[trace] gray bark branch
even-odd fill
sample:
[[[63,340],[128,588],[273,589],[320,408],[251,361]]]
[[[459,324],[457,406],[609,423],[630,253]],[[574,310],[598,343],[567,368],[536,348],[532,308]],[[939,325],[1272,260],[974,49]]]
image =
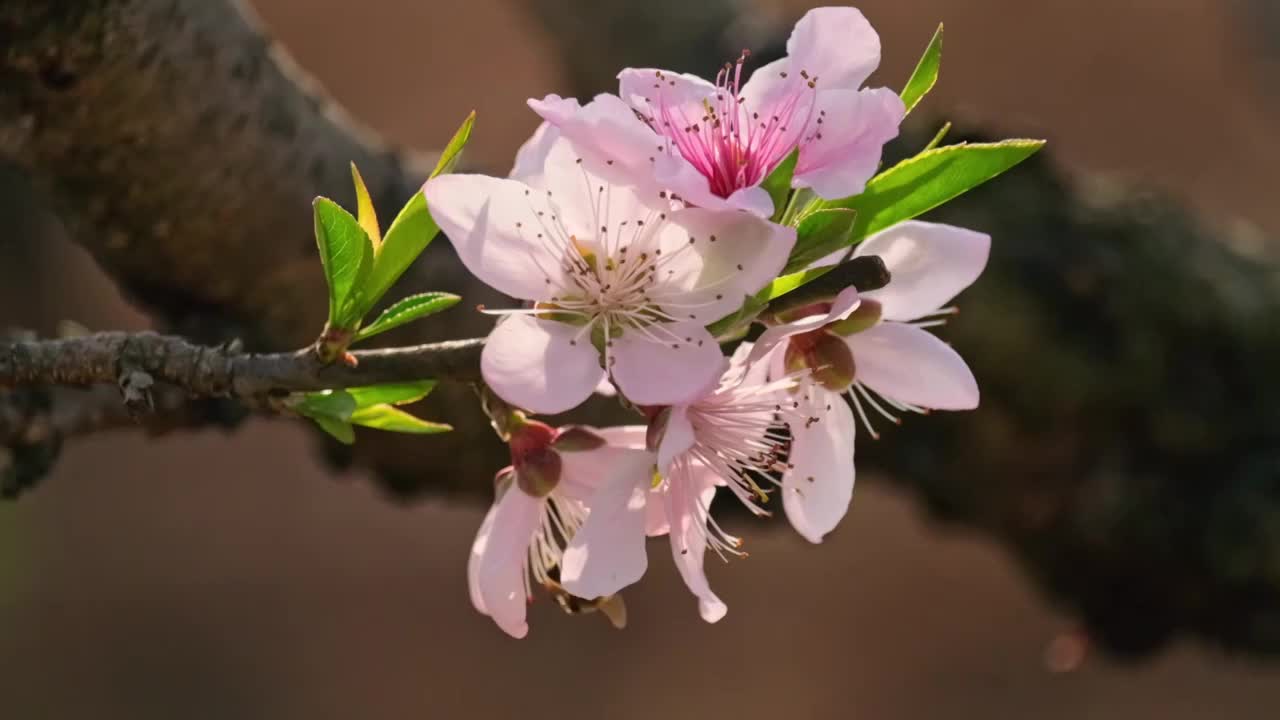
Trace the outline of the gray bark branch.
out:
[[[430,379],[479,380],[480,338],[394,348],[354,351],[355,366],[342,363],[322,364],[310,348],[287,353],[244,353],[234,344],[215,346],[196,345],[180,337],[148,333],[103,332],[81,337],[0,343],[0,388],[39,385],[87,385],[125,382],[129,373],[143,372],[154,380],[180,387],[192,397],[227,397],[248,399],[276,393],[301,392]]]

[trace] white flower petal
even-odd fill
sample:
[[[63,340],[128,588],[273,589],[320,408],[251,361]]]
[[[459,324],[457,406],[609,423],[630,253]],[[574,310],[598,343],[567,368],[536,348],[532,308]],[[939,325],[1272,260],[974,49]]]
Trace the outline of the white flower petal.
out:
[[[697,442],[693,426],[688,416],[687,406],[677,405],[670,408],[665,426],[657,450],[657,460],[659,472],[665,475],[673,460],[689,450]]]
[[[528,315],[511,315],[497,325],[487,339],[481,358],[481,370],[486,383],[502,398],[515,406],[539,413],[551,414],[569,410],[588,398],[604,375],[599,363],[598,353],[587,337],[576,339],[582,328],[564,323],[541,319]]]
[[[991,238],[985,234],[954,226],[915,221],[909,221],[891,227],[868,238],[857,246],[855,255],[877,255],[883,260],[892,278],[885,288],[864,293],[862,297],[874,299],[882,304],[884,318],[892,320],[911,320],[937,310],[976,280],[987,264]]]
[[[960,356],[951,347],[928,332],[914,326],[895,322],[884,322],[867,330],[848,336],[845,340],[853,353],[856,369],[856,379],[886,398],[927,408],[946,410],[966,410],[976,408],[979,402],[979,390],[973,374]]]
[[[801,148],[793,179],[793,188],[809,187],[822,198],[841,199],[862,193],[868,180],[875,174],[880,164],[884,145],[897,136],[906,110],[903,102],[894,91],[882,88],[873,90],[836,90],[821,93],[817,100],[819,109],[826,112],[827,121],[820,125],[811,123]]]
[[[558,256],[546,248],[551,236],[539,220],[538,212],[551,213],[544,197],[521,182],[479,175],[447,174],[428,180],[423,189],[432,217],[448,238],[467,269],[485,283],[510,296],[530,300],[547,300],[569,282],[561,268]]]
[[[642,405],[671,405],[687,402],[716,382],[725,366],[719,345],[701,324],[693,322],[655,324],[643,330],[630,328],[612,342],[610,371],[614,382],[621,393],[634,403]]]
[[[552,147],[560,138],[560,131],[545,120],[518,150],[509,178],[523,182],[533,188],[546,189],[542,176],[547,157]]]
[[[589,599],[611,595],[640,579],[648,567],[645,547],[647,512],[646,503],[648,498],[652,463],[651,455],[640,451],[628,451],[630,455],[625,456],[616,463],[610,475],[597,492],[588,502],[589,516],[568,545],[561,561],[561,582],[567,590],[577,596]]]
[[[881,45],[879,36],[861,12],[851,7],[824,7],[811,10],[798,21],[787,43],[787,55],[792,71],[788,77],[803,78],[801,71],[815,79],[818,90],[860,88],[880,63]]]
[[[674,562],[686,585],[698,600],[700,614],[706,622],[715,623],[727,613],[727,607],[711,589],[705,575],[703,564],[706,547],[706,510],[700,505],[705,487],[693,487],[699,480],[689,473],[668,479],[667,506],[667,515],[670,521],[670,542]]]
[[[827,533],[833,530],[846,513],[851,499],[855,480],[854,451],[855,424],[852,412],[842,396],[825,390],[810,382],[806,388],[806,397],[802,404],[806,416],[820,418],[817,422],[791,424],[792,444],[789,468],[784,474],[782,490],[784,505],[788,518],[797,531],[810,542],[819,543]]]
[[[516,638],[523,638],[529,630],[526,621],[527,600],[525,582],[528,548],[535,531],[541,520],[543,501],[529,496],[513,485],[496,504],[488,534],[473,547],[473,555],[477,555],[475,577],[475,582],[485,611],[503,631]]]
[[[742,212],[717,212],[701,208],[688,208],[672,214],[656,238],[663,255],[651,295],[673,315],[709,324],[737,310],[747,295],[752,295],[774,279],[782,269],[795,242],[795,230],[768,222]]]

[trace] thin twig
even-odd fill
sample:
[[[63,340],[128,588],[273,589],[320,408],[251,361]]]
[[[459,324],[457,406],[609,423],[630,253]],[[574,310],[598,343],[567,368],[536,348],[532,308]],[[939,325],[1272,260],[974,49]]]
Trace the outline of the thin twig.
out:
[[[103,332],[80,337],[0,343],[0,387],[54,385],[137,384],[137,373],[184,390],[191,397],[257,398],[265,395],[428,379],[476,380],[479,376],[479,357],[484,339],[468,339],[396,348],[352,352],[356,364],[322,364],[310,349],[270,354],[244,353],[236,345],[200,346],[179,337],[150,333]]]

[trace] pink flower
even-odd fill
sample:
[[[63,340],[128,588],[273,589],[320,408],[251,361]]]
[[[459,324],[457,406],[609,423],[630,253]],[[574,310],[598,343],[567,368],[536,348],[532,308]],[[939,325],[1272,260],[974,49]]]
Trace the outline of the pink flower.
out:
[[[708,546],[719,555],[741,555],[741,540],[726,533],[710,516],[710,505],[718,486],[726,486],[755,513],[766,514],[758,503],[765,498],[769,474],[783,470],[780,458],[785,446],[780,427],[796,415],[777,401],[794,380],[764,381],[761,373],[748,373],[741,367],[732,367],[717,384],[689,403],[650,409],[650,425],[616,429],[610,441],[636,448],[648,447],[656,472],[637,477],[617,473],[590,498],[590,514],[564,552],[560,581],[568,591],[587,598],[610,595],[641,578],[648,566],[643,544],[646,535],[668,534],[673,558],[685,583],[698,600],[700,615],[708,622],[717,622],[728,610],[711,589],[703,571],[703,559]]]
[[[946,322],[937,317],[954,312],[941,307],[974,281],[986,266],[990,236],[960,228],[921,222],[905,222],[875,235],[858,245],[854,255],[879,255],[890,271],[891,281],[885,288],[860,294],[850,287],[831,302],[802,309],[786,322],[764,331],[751,352],[751,361],[768,361],[775,375],[809,371],[795,392],[796,411],[809,420],[791,424],[792,442],[788,468],[783,477],[783,501],[789,519],[800,534],[815,544],[834,528],[847,510],[854,485],[854,416],[841,394],[849,395],[864,425],[877,437],[863,404],[896,423],[894,412],[922,412],[927,409],[968,410],[978,406],[979,390],[969,367],[951,347],[923,329]]]
[[[721,363],[720,347],[704,327],[739,308],[745,295],[755,292],[780,272],[794,243],[795,232],[743,213],[719,213],[697,208],[683,208],[664,192],[616,186],[608,180],[612,159],[598,153],[585,158],[555,130],[543,126],[520,152],[512,180],[461,174],[438,176],[423,187],[432,215],[472,273],[501,292],[534,303],[532,308],[497,311],[509,316],[492,331],[482,355],[482,375],[497,394],[510,403],[540,413],[562,412],[584,401],[608,374],[627,399],[639,404],[667,404],[683,401],[716,378]]]
[[[537,584],[550,585],[552,569],[559,564],[563,549],[563,538],[572,536],[588,514],[583,502],[601,484],[617,476],[646,475],[653,463],[650,453],[611,445],[597,431],[575,427],[556,430],[536,421],[526,421],[511,434],[512,465],[499,473],[499,495],[479,529],[468,564],[468,581],[472,604],[481,613],[490,616],[501,629],[517,639],[527,635],[526,607],[531,595],[530,576]]]
[[[860,194],[879,165],[883,145],[895,137],[906,110],[900,98],[889,89],[858,89],[880,63],[880,39],[863,15],[854,8],[832,7],[813,9],[797,23],[787,45],[788,56],[757,69],[745,84],[741,83],[746,54],[720,71],[714,84],[696,76],[652,69],[625,69],[620,75],[619,96],[601,95],[586,105],[554,95],[529,102],[533,109],[585,149],[615,158],[619,175],[633,184],[666,188],[696,207],[744,209],[766,218],[774,213],[772,201],[760,183],[798,147],[799,154],[792,181],[794,188],[811,188],[823,198],[837,199]]]

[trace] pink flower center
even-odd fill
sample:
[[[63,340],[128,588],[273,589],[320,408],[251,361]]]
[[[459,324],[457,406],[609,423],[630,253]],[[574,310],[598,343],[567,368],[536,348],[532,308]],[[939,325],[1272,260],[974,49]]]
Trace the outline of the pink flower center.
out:
[[[817,78],[801,70],[803,83],[770,108],[748,108],[741,94],[742,68],[749,53],[745,50],[735,63],[727,63],[717,75],[715,96],[703,100],[700,107],[681,102],[672,92],[677,83],[661,71],[656,71],[653,96],[648,99],[648,108],[637,109],[641,118],[668,140],[667,152],[676,151],[708,179],[711,191],[721,197],[728,197],[737,190],[758,185],[799,143],[815,112],[811,94],[803,91],[815,89]],[[818,112],[817,123],[822,123],[822,113]]]

